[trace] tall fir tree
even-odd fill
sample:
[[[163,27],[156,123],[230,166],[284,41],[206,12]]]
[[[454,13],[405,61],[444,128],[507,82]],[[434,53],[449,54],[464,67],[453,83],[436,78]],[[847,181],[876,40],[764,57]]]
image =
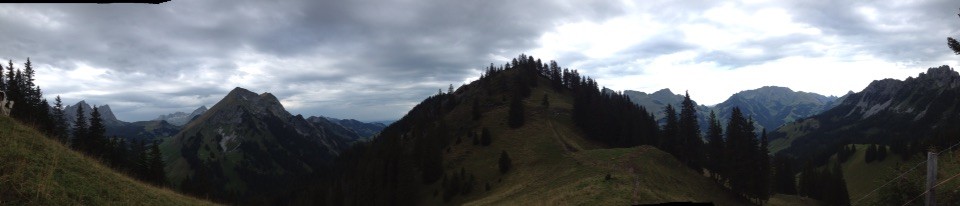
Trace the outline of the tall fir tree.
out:
[[[96,105],[94,105],[91,114],[90,121],[90,125],[88,130],[87,141],[88,146],[86,151],[91,155],[98,156],[102,156],[108,151],[107,147],[106,136],[106,129],[101,116]]]
[[[164,168],[164,163],[162,154],[159,148],[159,142],[155,140],[151,146],[149,158],[149,165],[150,172],[149,181],[159,186],[163,186],[167,185],[166,174]]]
[[[64,109],[65,109],[62,103],[60,96],[58,95],[55,99],[55,104],[53,110],[52,118],[54,122],[54,129],[53,133],[57,140],[66,143],[69,136],[66,131],[68,126],[65,118]]]
[[[796,181],[795,172],[793,168],[793,161],[788,157],[784,155],[776,155],[773,159],[773,169],[774,173],[773,184],[773,192],[790,195],[793,195],[797,193],[796,188]]]
[[[509,156],[505,150],[503,150],[501,154],[498,163],[499,161],[499,169],[502,175],[503,174],[504,174],[510,170],[512,166],[512,161]]]
[[[3,73],[5,69],[3,68],[5,68],[1,63],[0,65],[0,91],[7,91],[7,81],[4,77]]]
[[[713,177],[715,181],[722,182],[721,176],[724,175],[722,170],[724,163],[724,151],[725,143],[724,143],[722,127],[716,116],[715,112],[711,111],[709,119],[709,125],[707,133],[708,139],[708,148],[707,152],[708,158],[707,164],[708,168],[711,172],[711,177]]]
[[[769,149],[769,141],[767,135],[766,129],[764,128],[761,134],[760,144],[758,157],[759,157],[759,170],[757,178],[757,184],[756,188],[757,198],[761,200],[761,202],[768,200],[770,196],[771,184],[771,170],[771,161]]]
[[[700,173],[702,172],[702,163],[704,159],[703,146],[699,124],[697,120],[695,105],[691,99],[689,93],[686,93],[684,99],[681,104],[681,108],[678,125],[679,139],[679,154],[681,154],[679,159],[687,164],[691,168]]]
[[[73,126],[71,146],[76,149],[82,151],[86,151],[87,149],[88,130],[89,124],[88,126],[87,120],[84,113],[83,107],[78,106],[76,112],[76,118]]]
[[[666,116],[666,122],[663,127],[662,132],[660,143],[660,148],[673,155],[676,156],[679,149],[678,140],[678,135],[679,131],[678,124],[678,120],[676,112],[672,105],[668,104],[664,109]]]
[[[755,184],[752,182],[757,175],[756,165],[758,161],[756,157],[758,153],[757,150],[756,137],[753,132],[754,128],[752,121],[746,118],[738,107],[733,107],[730,119],[727,126],[726,157],[725,165],[727,168],[730,188],[737,193],[745,194],[749,197],[753,198],[753,188]]]
[[[130,164],[128,167],[131,169],[138,179],[143,180],[147,180],[149,171],[149,155],[148,151],[149,149],[143,139],[140,139],[131,146],[131,155],[129,160]]]

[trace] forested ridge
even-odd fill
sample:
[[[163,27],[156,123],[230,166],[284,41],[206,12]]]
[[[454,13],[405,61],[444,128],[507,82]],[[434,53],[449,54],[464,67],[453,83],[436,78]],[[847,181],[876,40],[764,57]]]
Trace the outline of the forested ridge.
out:
[[[450,145],[460,143],[461,137],[486,139],[490,132],[483,128],[473,128],[477,119],[490,118],[484,113],[502,106],[510,109],[505,122],[512,128],[523,127],[524,116],[530,115],[518,101],[531,97],[530,88],[546,87],[573,98],[572,120],[589,140],[611,148],[652,145],[671,154],[694,171],[712,176],[717,184],[725,186],[742,197],[758,203],[767,200],[772,192],[774,170],[767,146],[766,136],[754,133],[753,122],[735,109],[725,129],[714,115],[711,119],[711,129],[707,132],[709,141],[704,142],[696,119],[694,105],[687,94],[678,114],[672,105],[665,108],[668,121],[661,128],[648,110],[633,103],[625,95],[615,92],[604,92],[593,78],[580,75],[577,70],[562,68],[555,62],[544,63],[530,56],[522,55],[501,66],[490,65],[478,80],[454,90],[452,86],[446,92],[440,91],[417,105],[404,117],[386,128],[372,142],[356,144],[341,155],[332,175],[319,185],[330,186],[313,190],[320,199],[308,200],[332,204],[397,204],[404,205],[417,204],[424,195],[416,193],[441,180],[444,187],[454,191],[434,191],[440,194],[455,192],[465,194],[483,189],[483,185],[475,183],[470,171],[462,171],[452,176],[444,173],[444,151],[449,152]],[[469,115],[453,114],[453,120],[447,116],[459,105],[471,108]],[[557,97],[535,96],[542,106],[549,107],[551,100]],[[794,176],[796,171],[780,170],[782,176]]]

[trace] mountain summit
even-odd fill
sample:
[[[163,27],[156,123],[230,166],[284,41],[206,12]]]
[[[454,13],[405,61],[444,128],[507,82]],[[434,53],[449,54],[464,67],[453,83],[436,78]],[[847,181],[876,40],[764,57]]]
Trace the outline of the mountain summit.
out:
[[[833,96],[826,96],[814,93],[795,91],[787,87],[769,86],[765,86],[757,89],[741,91],[733,95],[725,101],[711,108],[718,113],[716,115],[722,119],[729,117],[732,107],[739,107],[745,115],[752,118],[759,125],[758,130],[765,128],[768,130],[772,130],[786,123],[802,118],[818,114],[834,106],[833,102],[840,98]]]
[[[83,107],[84,117],[86,118],[90,118],[92,113],[93,108],[83,100],[75,104],[64,107],[64,116],[69,126],[72,127],[77,116],[77,107]],[[121,126],[127,124],[127,122],[124,122],[117,119],[108,105],[97,106],[98,111],[101,115],[101,119],[107,127],[112,127]]]
[[[169,175],[171,182],[186,191],[196,194],[215,194],[222,197],[231,194],[255,194],[259,197],[269,197],[284,194],[272,194],[276,188],[291,184],[319,171],[327,170],[333,159],[340,151],[348,146],[347,141],[358,138],[335,132],[347,130],[334,124],[319,126],[305,120],[302,115],[291,115],[274,95],[267,93],[257,94],[239,87],[231,91],[221,100],[197,118],[185,125],[183,129],[169,141],[164,143],[164,148],[175,153],[167,166],[173,172]]]

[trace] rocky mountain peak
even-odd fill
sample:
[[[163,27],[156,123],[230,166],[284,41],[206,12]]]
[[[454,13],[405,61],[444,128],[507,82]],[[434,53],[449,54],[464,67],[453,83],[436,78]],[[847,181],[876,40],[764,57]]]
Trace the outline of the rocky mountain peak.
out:
[[[83,100],[82,100],[77,103],[73,105],[66,106],[64,109],[64,115],[67,121],[68,125],[72,126],[76,119],[77,115],[76,111],[78,107],[83,107],[84,117],[89,118],[92,113],[93,107]],[[109,106],[105,104],[101,106],[97,106],[98,111],[101,115],[101,118],[106,125],[113,126],[126,124],[126,122],[119,121],[116,117]]]
[[[202,114],[204,112],[208,110],[208,108],[204,105],[202,106],[201,106],[193,111],[191,114],[197,115],[198,114]]]
[[[664,88],[664,89],[659,90],[649,95],[658,96],[672,96],[676,95],[668,88]]]

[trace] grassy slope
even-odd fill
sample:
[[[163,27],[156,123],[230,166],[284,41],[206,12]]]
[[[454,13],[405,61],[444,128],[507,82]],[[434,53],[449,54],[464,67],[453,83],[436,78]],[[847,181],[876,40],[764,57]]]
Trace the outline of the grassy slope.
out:
[[[864,161],[867,148],[870,145],[864,144],[855,144],[856,152],[850,156],[848,160],[842,164],[842,168],[847,185],[847,189],[852,203],[883,184],[883,180],[888,173],[890,173],[897,164],[904,164],[900,156],[893,154],[888,154],[884,161],[867,163]],[[870,202],[875,200],[877,194],[875,193],[863,201]],[[836,154],[831,157],[829,165],[833,165],[837,160]]]
[[[101,164],[97,161],[72,150],[57,142],[45,137],[38,132],[19,123],[8,117],[0,117],[0,205],[210,205],[210,203],[179,194],[167,189],[158,188],[132,179],[116,172]]]
[[[795,122],[789,123],[781,127],[776,129],[776,131],[785,133],[786,134],[784,138],[773,139],[770,143],[770,151],[773,155],[778,152],[791,146],[794,140],[796,140],[799,136],[804,135],[810,131],[814,129],[819,128],[819,123],[816,119],[808,118],[803,121],[799,122]]]
[[[676,201],[711,201],[721,205],[741,205],[745,204],[709,179],[683,166],[670,155],[651,147],[607,149],[585,139],[580,131],[574,125],[570,117],[572,97],[553,92],[545,81],[541,81],[540,87],[534,88],[531,97],[525,100],[527,124],[517,130],[506,127],[507,103],[486,113],[478,123],[470,120],[470,106],[461,106],[451,112],[445,120],[453,125],[466,125],[473,128],[489,127],[493,135],[493,144],[486,147],[471,144],[472,140],[462,136],[462,143],[453,145],[444,158],[447,173],[459,172],[461,167],[476,176],[477,185],[469,196],[457,196],[449,203],[474,205],[533,204],[548,204],[624,205],[634,203],[654,203]],[[440,191],[439,181],[420,192],[422,205],[443,205],[442,195],[433,196],[435,191]],[[497,161],[502,150],[507,151],[513,162],[514,169],[504,175],[499,174]],[[544,94],[550,95],[550,109],[539,106]],[[501,101],[501,96],[493,96],[489,101]],[[613,179],[609,181],[604,180],[605,174],[611,174]],[[487,182],[491,188],[490,192],[483,189]]]
[[[873,190],[879,187],[893,175],[894,169],[898,164],[908,169],[913,167],[923,161],[926,157],[922,155],[918,155],[909,161],[904,161],[897,155],[890,153],[884,161],[867,163],[864,162],[865,154],[868,145],[864,144],[856,144],[857,152],[852,155],[848,161],[842,164],[845,178],[852,203],[863,197]],[[960,174],[960,153],[952,153],[949,152],[941,154],[938,162],[938,181],[943,181],[952,176]],[[950,190],[955,193],[960,186],[960,182],[955,179],[951,179],[939,188],[949,188],[945,191],[938,191],[938,195]],[[922,165],[915,170],[910,172],[909,175],[921,177],[924,177],[926,165]],[[875,192],[861,201],[861,204],[869,204],[876,201],[879,193]],[[831,164],[836,161],[836,156],[831,158]]]

